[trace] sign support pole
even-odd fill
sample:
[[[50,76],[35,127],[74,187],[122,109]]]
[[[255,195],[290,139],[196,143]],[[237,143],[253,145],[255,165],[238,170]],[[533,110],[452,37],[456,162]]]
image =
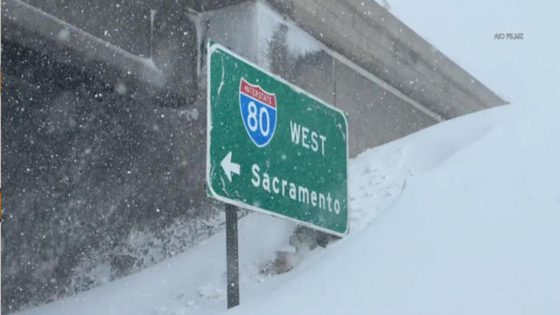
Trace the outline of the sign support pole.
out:
[[[229,309],[239,305],[239,270],[238,247],[238,207],[229,204],[225,204],[226,218],[226,252],[227,274],[227,308]]]

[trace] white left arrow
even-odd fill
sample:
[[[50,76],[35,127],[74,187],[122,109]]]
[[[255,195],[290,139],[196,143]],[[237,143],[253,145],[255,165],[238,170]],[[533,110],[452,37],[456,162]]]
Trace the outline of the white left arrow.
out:
[[[232,173],[239,175],[240,175],[240,164],[235,163],[231,161],[232,156],[232,152],[230,151],[224,158],[221,162],[220,164],[224,171],[227,177],[230,182],[232,181]]]

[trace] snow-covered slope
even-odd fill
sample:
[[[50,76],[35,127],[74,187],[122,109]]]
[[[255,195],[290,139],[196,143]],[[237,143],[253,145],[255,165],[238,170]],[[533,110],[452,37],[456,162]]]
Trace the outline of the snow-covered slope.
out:
[[[396,203],[384,216],[367,227],[312,258],[290,275],[290,281],[277,288],[250,299],[231,314],[554,314],[560,313],[560,215],[560,193],[558,184],[560,169],[556,165],[560,159],[560,139],[558,133],[537,134],[509,123],[495,122],[484,136],[476,135],[454,152],[453,137],[464,123],[478,124],[492,116],[497,120],[510,115],[513,108],[504,108],[462,119],[423,132],[398,143],[403,144],[400,150],[418,158],[410,161],[425,170],[408,179],[406,187]],[[361,156],[355,163],[366,163],[377,152],[371,151]],[[531,141],[518,141],[515,134],[532,133]],[[433,154],[442,148],[449,154]],[[431,143],[420,150],[417,145]]]
[[[250,215],[241,221],[240,230],[241,286],[242,304],[228,314],[370,314],[376,312],[382,314],[558,314],[560,310],[560,228],[560,193],[558,189],[560,152],[560,133],[550,132],[557,129],[558,120],[543,119],[520,124],[521,107],[508,106],[474,114],[441,124],[384,146],[367,151],[350,162],[351,234],[325,249],[313,251],[293,270],[283,275],[270,277],[259,274],[261,266],[272,258],[275,250],[286,249],[293,223],[256,214]],[[211,314],[225,310],[225,238],[220,233],[192,251],[138,274],[22,314]]]

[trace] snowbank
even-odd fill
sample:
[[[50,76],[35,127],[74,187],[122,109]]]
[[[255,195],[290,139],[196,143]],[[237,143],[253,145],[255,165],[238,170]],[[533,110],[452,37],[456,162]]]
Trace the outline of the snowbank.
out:
[[[350,170],[351,234],[325,249],[312,251],[292,272],[270,278],[259,273],[261,266],[272,258],[275,250],[286,249],[293,223],[255,214],[241,221],[240,229],[241,287],[241,305],[228,314],[324,314],[328,313],[437,314],[519,314],[524,313],[555,314],[560,311],[560,249],[556,244],[560,236],[560,194],[557,189],[560,168],[554,166],[560,159],[560,137],[545,127],[515,123],[523,112],[514,107],[502,107],[453,120],[425,130],[385,146],[367,151],[352,161]],[[21,314],[211,314],[225,310],[225,242],[223,234],[219,234],[192,251],[134,275],[96,289]],[[373,220],[380,212],[385,214],[378,220]],[[522,133],[525,140],[518,140]]]

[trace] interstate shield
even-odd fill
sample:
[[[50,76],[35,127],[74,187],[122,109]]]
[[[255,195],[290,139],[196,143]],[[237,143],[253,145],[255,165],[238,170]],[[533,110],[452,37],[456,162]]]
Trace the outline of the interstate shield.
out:
[[[260,148],[265,147],[270,142],[274,135],[276,129],[277,115],[277,102],[275,94],[266,91],[258,85],[249,83],[245,78],[241,78],[239,88],[239,95],[240,111],[244,126],[250,138],[255,145]]]

